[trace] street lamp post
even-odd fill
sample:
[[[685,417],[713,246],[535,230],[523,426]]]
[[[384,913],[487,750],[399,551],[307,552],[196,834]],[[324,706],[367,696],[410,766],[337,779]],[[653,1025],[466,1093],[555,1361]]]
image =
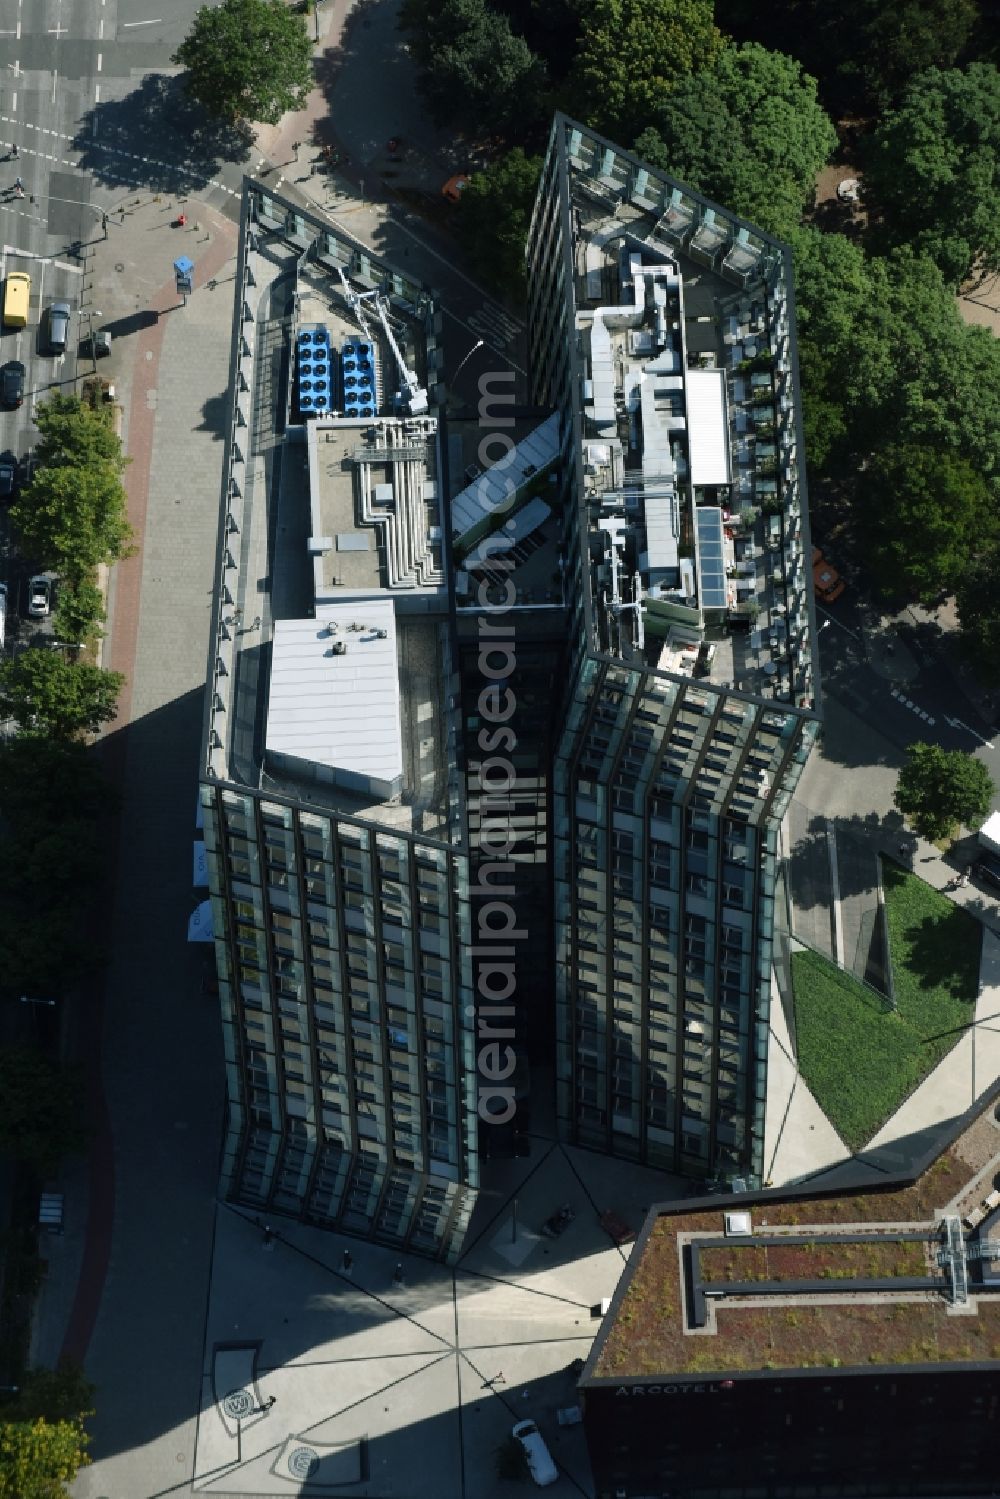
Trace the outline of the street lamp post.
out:
[[[80,315],[89,319],[89,337],[93,367],[93,373],[96,378],[98,372],[97,361],[97,349],[93,323],[93,319],[103,316],[101,310],[95,309],[82,309]]]
[[[484,346],[485,340],[481,337],[470,349],[460,362],[450,379],[453,386],[458,376],[465,365],[475,352]]]

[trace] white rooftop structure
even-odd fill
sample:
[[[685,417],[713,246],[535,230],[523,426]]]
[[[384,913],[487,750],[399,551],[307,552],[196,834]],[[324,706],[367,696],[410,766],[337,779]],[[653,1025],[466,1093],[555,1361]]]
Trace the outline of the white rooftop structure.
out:
[[[398,795],[402,787],[403,759],[400,696],[394,606],[390,599],[318,606],[316,618],[287,620],[275,623],[267,719],[266,752],[274,763],[321,781],[337,783],[347,789],[385,799]]]
[[[724,371],[720,369],[689,369],[686,376],[687,414],[691,475],[691,481],[694,487],[728,485],[731,481],[731,474]]]
[[[559,453],[559,414],[555,412],[525,437],[506,455],[495,462],[455,496],[451,503],[452,533],[458,543],[469,545],[489,528],[491,517],[509,510],[515,502],[516,494],[534,475],[555,462]]]

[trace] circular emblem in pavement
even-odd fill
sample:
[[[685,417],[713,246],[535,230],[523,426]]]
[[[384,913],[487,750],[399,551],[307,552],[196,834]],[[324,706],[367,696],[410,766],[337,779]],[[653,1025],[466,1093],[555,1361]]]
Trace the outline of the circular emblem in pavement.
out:
[[[244,1419],[256,1409],[253,1398],[248,1391],[241,1389],[233,1391],[223,1398],[222,1406],[223,1412],[232,1419]]]
[[[125,263],[119,262],[115,265],[116,272],[120,274],[124,272],[126,268]]]
[[[289,1456],[288,1461],[289,1474],[298,1479],[306,1479],[314,1475],[320,1467],[320,1459],[314,1451],[306,1447],[302,1447],[294,1450]]]

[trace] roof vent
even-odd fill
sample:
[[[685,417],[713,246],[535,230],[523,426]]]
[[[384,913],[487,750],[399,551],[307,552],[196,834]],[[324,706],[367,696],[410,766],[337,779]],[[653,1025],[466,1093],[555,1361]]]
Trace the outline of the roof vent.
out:
[[[744,1211],[734,1211],[725,1213],[724,1218],[726,1236],[747,1236],[752,1234],[752,1226],[751,1213]]]
[[[331,646],[329,654],[334,655],[341,655],[346,653],[347,649],[347,642],[342,640],[335,640]]]

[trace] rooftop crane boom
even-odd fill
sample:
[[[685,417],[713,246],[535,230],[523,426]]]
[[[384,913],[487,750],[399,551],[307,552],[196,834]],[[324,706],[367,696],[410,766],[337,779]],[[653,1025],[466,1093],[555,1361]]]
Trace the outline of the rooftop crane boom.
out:
[[[400,372],[403,387],[398,393],[397,398],[409,415],[422,415],[428,411],[427,392],[420,385],[416,373],[408,368],[401,350],[391,329],[384,300],[377,289],[364,293],[357,293],[349,282],[342,267],[337,266],[345,298],[357,319],[366,338],[373,342],[372,335],[365,318],[364,302],[370,301],[381,323],[387,341],[391,349]]]

